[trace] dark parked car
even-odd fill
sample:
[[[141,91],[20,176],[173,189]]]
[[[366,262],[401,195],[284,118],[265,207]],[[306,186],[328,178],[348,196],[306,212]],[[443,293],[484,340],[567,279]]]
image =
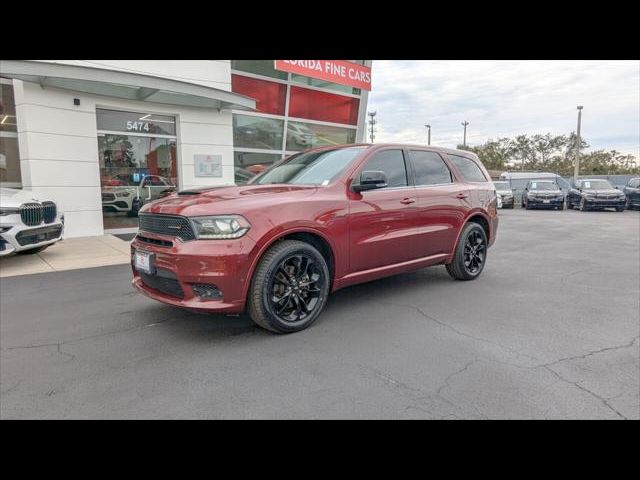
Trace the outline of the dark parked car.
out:
[[[522,207],[526,209],[537,208],[551,208],[560,210],[564,210],[565,195],[556,182],[547,180],[532,180],[527,183],[522,195]]]
[[[626,208],[631,209],[640,208],[640,177],[629,179],[628,183],[623,190],[626,196]]]
[[[248,185],[185,190],[142,207],[139,232],[132,243],[133,286],[142,293],[161,302],[188,309],[216,313],[240,313],[246,309],[257,324],[274,332],[289,333],[308,327],[323,310],[329,293],[347,286],[442,263],[454,279],[471,281],[479,276],[487,261],[487,250],[495,241],[498,221],[495,191],[487,171],[474,153],[432,147],[385,144],[360,144],[319,148],[295,154],[279,162],[251,180]]]
[[[567,208],[577,208],[582,211],[596,209],[614,208],[620,212],[625,209],[626,197],[624,193],[615,187],[607,179],[580,179],[575,183],[574,187],[570,189],[567,198]]]

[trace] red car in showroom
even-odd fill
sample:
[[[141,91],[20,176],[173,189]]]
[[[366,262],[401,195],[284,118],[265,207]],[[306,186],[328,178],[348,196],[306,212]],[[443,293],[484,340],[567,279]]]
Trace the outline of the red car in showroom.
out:
[[[453,278],[460,280],[477,279],[486,264],[488,247],[495,242],[497,226],[496,193],[487,171],[473,153],[434,147],[391,144],[356,144],[313,149],[301,152],[273,165],[244,186],[224,186],[184,190],[148,204],[139,211],[140,229],[132,244],[133,286],[146,295],[161,302],[191,310],[218,313],[248,313],[257,324],[276,333],[296,332],[311,325],[323,310],[330,292],[351,285],[442,263]]]

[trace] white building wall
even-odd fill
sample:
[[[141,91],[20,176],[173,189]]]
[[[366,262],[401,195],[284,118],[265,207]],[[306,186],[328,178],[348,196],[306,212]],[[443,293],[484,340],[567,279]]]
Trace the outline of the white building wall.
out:
[[[234,184],[232,113],[210,109],[189,108],[117,99],[40,86],[30,82],[14,81],[14,87],[18,124],[18,134],[23,188],[34,192],[37,196],[50,198],[61,205],[65,213],[65,237],[100,235],[104,233],[101,206],[101,195],[96,116],[96,108],[137,111],[177,116],[177,153],[179,188],[221,184]],[[137,72],[198,83],[231,91],[230,61],[99,61],[107,68],[131,71],[135,65]],[[194,154],[222,155],[223,178],[194,177]],[[80,106],[73,105],[73,98],[80,98]],[[71,64],[85,64],[86,62],[64,61]]]

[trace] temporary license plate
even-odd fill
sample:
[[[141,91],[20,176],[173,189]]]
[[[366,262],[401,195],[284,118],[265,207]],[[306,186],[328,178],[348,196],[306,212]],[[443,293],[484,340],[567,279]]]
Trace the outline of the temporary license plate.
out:
[[[135,265],[136,269],[144,272],[148,274],[153,274],[154,267],[153,262],[153,254],[146,252],[136,250],[135,255]]]
[[[545,204],[549,204],[550,202],[550,200],[543,200],[544,205]]]

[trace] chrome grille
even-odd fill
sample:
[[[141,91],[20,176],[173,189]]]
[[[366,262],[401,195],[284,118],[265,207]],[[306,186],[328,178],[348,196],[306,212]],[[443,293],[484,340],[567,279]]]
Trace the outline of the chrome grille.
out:
[[[20,206],[20,212],[22,221],[25,225],[32,226],[40,225],[42,223],[44,215],[43,208],[39,203],[27,203]]]
[[[102,201],[111,201],[115,200],[115,194],[113,193],[108,193],[102,192]]]
[[[160,214],[159,214],[139,214],[139,230],[154,233],[170,236],[178,237],[185,241],[194,240],[195,236],[190,223],[186,217]]]
[[[57,215],[57,208],[55,202],[46,201],[42,203],[44,223],[52,223],[55,219]]]

